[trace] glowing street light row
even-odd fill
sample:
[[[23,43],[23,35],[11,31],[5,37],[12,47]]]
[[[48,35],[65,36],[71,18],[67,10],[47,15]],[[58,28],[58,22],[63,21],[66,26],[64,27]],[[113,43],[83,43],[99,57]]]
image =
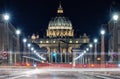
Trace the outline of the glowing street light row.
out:
[[[112,17],[113,20],[116,21],[119,19],[119,15],[118,14],[114,14]],[[106,32],[105,31],[104,29],[101,29],[100,33],[103,37],[104,36]],[[90,50],[88,49],[94,47],[93,46],[91,42],[89,45],[89,48],[87,48],[86,48],[84,52],[87,51],[88,51]],[[98,40],[96,37],[93,41],[96,45],[98,41]]]
[[[3,15],[4,20],[7,21],[10,19],[10,15],[6,13],[6,14]],[[116,21],[119,19],[119,15],[118,14],[114,14],[112,17],[113,20]],[[31,45],[32,44],[28,44],[26,45],[30,48],[31,46],[31,50],[32,52],[33,50],[36,54],[36,50],[34,50],[33,46],[32,48]],[[100,32],[102,36],[103,35],[104,37],[105,31],[103,28]],[[21,31],[20,30],[16,30],[16,34],[19,35],[21,34]],[[97,45],[98,40],[96,37],[94,40],[95,45],[96,43]],[[23,42],[26,43],[27,41],[26,37],[25,39],[24,37]],[[92,48],[94,46],[91,44],[89,44],[89,47]],[[86,51],[89,51],[89,48],[85,48],[87,49],[83,52],[86,53]]]

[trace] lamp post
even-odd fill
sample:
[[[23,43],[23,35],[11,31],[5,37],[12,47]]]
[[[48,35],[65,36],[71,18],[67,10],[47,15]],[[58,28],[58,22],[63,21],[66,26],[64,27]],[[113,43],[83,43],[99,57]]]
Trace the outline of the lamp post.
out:
[[[86,50],[83,51],[82,60],[82,64],[85,64],[85,58]]]
[[[90,50],[90,56],[89,63],[92,63],[92,49],[93,45],[91,43],[89,44]]]
[[[105,55],[104,57],[105,54],[105,50],[104,43],[104,38],[105,30],[103,28],[100,33],[101,33],[101,64],[104,64],[105,59]]]
[[[89,57],[88,59],[89,55],[87,53],[86,55],[86,59],[85,57],[86,61],[87,65],[88,63],[88,61]],[[89,50],[89,48],[86,48],[86,52],[90,51]]]
[[[32,51],[36,54],[37,51],[36,50]],[[34,60],[33,59],[33,64],[35,64]]]
[[[119,61],[115,63],[118,63],[119,65],[120,57],[118,49],[118,43],[119,39],[118,41],[119,36],[118,33],[117,22],[119,18],[119,15],[118,14],[114,14],[112,18],[113,18],[114,23],[113,32],[113,43],[112,41],[113,45],[112,47],[113,51],[114,52],[118,53],[118,59],[116,59],[114,60],[117,61],[117,60]]]
[[[98,39],[96,37],[94,40],[95,47],[94,48],[94,63],[97,63],[97,45]]]
[[[26,46],[27,39],[25,37],[23,40],[24,45],[23,48],[24,48],[23,51],[24,49],[23,53],[26,54],[27,57],[27,55]],[[25,62],[26,61],[27,64],[27,58],[26,58]]]
[[[9,41],[9,32],[8,34],[9,31],[8,22],[10,18],[9,13],[8,15],[7,13],[3,15],[3,18],[5,22],[5,31],[4,29],[6,38],[4,40],[4,51],[6,51],[8,52],[8,54],[9,57],[7,61],[10,65],[12,62],[12,54],[9,52],[8,51],[10,51],[9,44],[10,46]]]
[[[17,52],[14,53],[14,63],[15,65],[17,60],[16,57],[16,53],[17,53],[21,54],[19,53],[20,51],[20,40],[19,42],[20,38],[21,31],[20,30],[16,30],[17,40]]]
[[[116,21],[117,21],[119,17],[118,14],[114,14],[113,16],[113,20]]]
[[[32,47],[31,46],[31,51],[34,52],[34,48]],[[34,59],[33,62],[34,64]],[[33,53],[32,52],[32,54],[33,54]]]
[[[35,48],[31,47],[31,51],[35,50],[33,49]]]
[[[30,50],[31,44],[29,43],[27,44],[29,55],[30,57]],[[30,63],[30,58],[29,61]]]

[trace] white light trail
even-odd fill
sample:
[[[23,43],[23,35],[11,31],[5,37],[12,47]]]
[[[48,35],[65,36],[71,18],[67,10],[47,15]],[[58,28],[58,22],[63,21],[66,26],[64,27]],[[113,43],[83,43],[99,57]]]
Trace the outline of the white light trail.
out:
[[[43,60],[45,60],[47,59],[41,56],[36,52],[34,52],[37,56]]]
[[[42,62],[41,60],[31,57],[25,56],[22,57],[31,59]]]
[[[77,57],[73,59],[76,60],[83,56],[86,52],[85,50],[83,53],[78,56],[79,57]]]

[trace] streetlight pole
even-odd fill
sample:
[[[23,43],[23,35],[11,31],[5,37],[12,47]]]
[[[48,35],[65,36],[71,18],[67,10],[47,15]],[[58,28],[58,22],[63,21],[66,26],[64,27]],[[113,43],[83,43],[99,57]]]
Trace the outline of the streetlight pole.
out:
[[[86,64],[88,64],[88,56],[90,55],[86,54],[86,59],[85,57],[86,61]],[[90,51],[89,50],[89,48],[86,48],[86,52]]]
[[[84,54],[82,58],[83,62],[82,64],[85,64],[85,56],[86,50],[84,50]]]
[[[34,48],[32,46],[31,49],[32,53],[34,50]],[[34,65],[34,61],[33,59],[33,63]],[[33,57],[33,52],[32,55]]]
[[[92,63],[92,49],[93,45],[91,44],[89,44],[90,50],[90,56],[89,63]]]
[[[26,56],[27,56],[26,45],[27,39],[25,38],[23,39],[24,47],[23,45],[24,49],[23,48],[24,52],[22,52],[26,54]],[[26,61],[27,64],[27,58],[26,58],[25,62]]]
[[[76,54],[77,53],[73,52],[73,67],[77,66],[76,65],[76,59],[75,61]]]
[[[8,61],[7,61],[10,65],[12,62],[12,54],[9,52],[8,51],[10,50],[9,47],[9,32],[8,34],[9,30],[8,24],[9,18],[10,20],[9,14],[5,14],[4,13],[3,18],[5,21],[5,26],[6,24],[5,28],[6,26],[5,30],[6,36],[5,40],[7,40],[3,43],[5,43],[4,46],[4,52],[6,50],[8,53],[9,57]],[[6,49],[5,48],[6,46]]]
[[[101,64],[102,64],[106,63],[104,62],[105,60],[105,51],[104,42],[104,38],[105,30],[103,28],[101,31]]]
[[[30,57],[30,50],[31,44],[29,43],[27,44],[28,48],[29,56]],[[30,58],[29,60],[30,63]]]
[[[113,45],[114,43],[113,47],[113,51],[118,53],[118,58],[119,59],[115,59],[115,61],[119,60],[117,61],[119,62],[115,62],[119,64],[120,58],[120,57],[118,49],[118,35],[117,26],[117,22],[119,18],[119,15],[118,14],[114,14],[113,17],[114,24],[113,31],[113,42],[114,40]]]
[[[17,52],[14,53],[14,64],[16,64],[16,53],[21,54],[19,53],[20,51],[20,40],[19,42],[20,38],[21,31],[20,30],[16,30],[17,38]]]
[[[98,64],[97,63],[97,45],[98,39],[95,38],[94,41],[95,46],[94,49],[94,63]]]

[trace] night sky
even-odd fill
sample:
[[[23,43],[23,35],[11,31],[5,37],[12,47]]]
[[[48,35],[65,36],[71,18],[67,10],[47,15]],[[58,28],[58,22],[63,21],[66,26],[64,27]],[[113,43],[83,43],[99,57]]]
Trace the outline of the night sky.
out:
[[[48,26],[48,24],[51,18],[56,16],[58,14],[56,13],[59,3],[60,0],[4,0],[0,0],[0,13],[4,13],[6,12],[10,14],[11,16],[10,22],[17,28],[21,29],[26,35],[31,35],[32,33],[36,33],[40,34],[40,37],[42,37],[46,35],[46,30]],[[107,23],[109,21],[110,17],[110,6],[113,2],[113,0],[65,0],[61,0],[62,2],[61,1],[64,11],[64,16],[69,17],[70,20],[72,21],[73,27],[75,30],[75,35],[78,36],[83,34],[84,32],[91,36],[99,35],[99,30],[101,26],[101,24]],[[119,8],[120,3],[120,0],[114,0],[116,2],[115,6],[116,4]]]

